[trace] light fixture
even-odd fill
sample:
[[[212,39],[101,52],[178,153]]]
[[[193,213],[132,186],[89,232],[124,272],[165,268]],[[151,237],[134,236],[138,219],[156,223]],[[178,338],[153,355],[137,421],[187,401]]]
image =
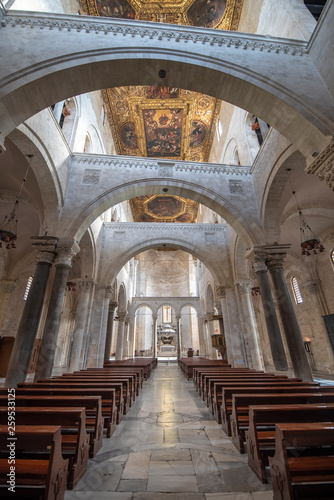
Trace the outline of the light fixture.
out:
[[[324,248],[320,241],[319,237],[313,232],[306,219],[299,205],[294,188],[293,189],[292,183],[290,177],[290,173],[292,169],[286,169],[289,173],[289,180],[292,190],[298,209],[299,218],[300,224],[300,237],[301,241],[302,255],[310,256],[311,252],[315,255],[319,252],[324,252]]]
[[[25,176],[22,181],[20,189],[17,195],[12,209],[9,214],[5,216],[0,226],[0,248],[2,248],[2,242],[6,243],[6,249],[16,248],[17,232],[18,215],[19,205],[20,199],[24,184],[27,179],[28,172],[30,168],[33,156],[34,155],[30,154],[25,156],[28,158],[28,166],[26,171]]]

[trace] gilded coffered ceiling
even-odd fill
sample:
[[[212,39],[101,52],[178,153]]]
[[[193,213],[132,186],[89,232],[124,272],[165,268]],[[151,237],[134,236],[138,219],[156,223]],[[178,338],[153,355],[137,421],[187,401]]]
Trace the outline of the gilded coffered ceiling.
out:
[[[206,162],[208,161],[218,118],[221,102],[215,98],[186,90],[164,86],[133,86],[104,89],[102,93],[106,107],[108,119],[112,129],[116,153],[122,155]],[[118,18],[142,20],[230,30],[236,30],[239,22],[243,0],[80,0],[81,14]],[[195,202],[178,197],[149,195],[131,200],[131,206],[134,220],[140,222],[195,222],[197,216],[198,206]],[[154,211],[149,208],[153,205],[160,208]]]

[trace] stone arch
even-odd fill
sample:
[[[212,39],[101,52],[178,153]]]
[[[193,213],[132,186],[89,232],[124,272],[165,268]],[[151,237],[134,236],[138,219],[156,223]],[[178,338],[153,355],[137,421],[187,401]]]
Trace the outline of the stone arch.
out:
[[[168,179],[168,181],[162,179],[144,180],[139,180],[120,185],[106,192],[102,195],[91,201],[81,212],[79,217],[68,225],[68,219],[64,225],[64,231],[66,235],[73,235],[75,239],[80,241],[83,233],[96,218],[112,206],[128,199],[147,194],[160,194],[162,188],[168,185],[169,193],[191,199],[205,205],[215,212],[230,224],[243,240],[246,247],[250,247],[254,244],[264,244],[262,230],[255,221],[247,220],[246,215],[228,200],[215,192],[200,185],[189,181],[181,181]]]
[[[184,356],[188,348],[192,348],[195,352],[199,351],[200,346],[199,339],[198,318],[200,313],[198,308],[196,304],[187,304],[187,303],[181,306],[180,313],[181,319],[180,323],[181,327],[181,337],[180,341],[181,347],[181,352],[185,347]]]
[[[76,36],[71,38],[72,43],[68,44],[68,30],[48,29],[64,23],[64,16],[54,15],[52,21],[32,14],[15,16],[11,13],[13,21],[6,23],[6,15],[3,19],[5,36],[1,48],[3,56],[3,89],[1,130],[3,138],[20,123],[51,104],[71,96],[110,87],[133,85],[149,85],[160,83],[159,71],[163,68],[166,73],[165,85],[192,90],[213,96],[247,110],[260,117],[290,139],[307,156],[326,147],[334,127],[330,115],[332,107],[328,93],[315,70],[311,58],[306,52],[307,43],[273,38],[257,35],[249,37],[239,33],[214,33],[210,30],[192,28],[190,34],[188,27],[151,26],[143,25],[138,21],[131,21],[131,28],[127,20],[99,19],[90,19],[84,27],[81,19],[70,18],[69,30],[77,31]],[[295,89],[294,80],[289,79],[290,72],[283,71],[287,64],[294,64],[294,76],[302,87],[303,76],[308,69],[319,91],[318,95],[307,95],[304,100],[297,93],[307,93],[307,87]],[[17,62],[15,75],[6,73],[12,55],[8,41],[11,35],[10,30],[20,30],[18,43],[27,50]],[[50,60],[42,59],[39,48],[41,43],[50,46]],[[276,57],[277,77],[274,82],[272,76],[272,57]],[[307,68],[297,60],[304,57]],[[35,24],[30,18],[36,18],[38,30],[34,28]],[[240,46],[245,48],[245,58],[240,51]],[[271,51],[269,60],[262,55]],[[261,58],[258,57],[258,49],[261,45]],[[205,43],[210,43],[210,53]],[[152,39],[153,43],[147,43],[147,38]],[[22,107],[22,101],[30,104]]]
[[[240,165],[237,143],[236,141],[233,137],[228,143],[224,151],[222,163],[227,164]],[[238,158],[237,160],[235,159]]]
[[[214,302],[215,304],[214,298],[214,294],[213,289],[210,283],[208,283],[206,288],[205,303],[206,312],[209,314],[213,314],[214,310]]]
[[[119,287],[118,296],[118,311],[121,312],[126,312],[127,302],[127,297],[126,288],[124,284],[125,283],[121,283]]]

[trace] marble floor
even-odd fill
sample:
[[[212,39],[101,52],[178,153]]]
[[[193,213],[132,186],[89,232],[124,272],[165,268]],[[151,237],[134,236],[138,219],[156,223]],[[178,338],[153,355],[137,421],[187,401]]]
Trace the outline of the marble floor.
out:
[[[154,372],[149,380],[145,382],[143,390],[128,413],[123,419],[111,439],[104,439],[103,447],[94,459],[89,460],[88,471],[73,491],[66,491],[66,500],[237,500],[272,500],[272,493],[270,485],[263,485],[247,466],[247,455],[240,455],[209,412],[206,406],[194,389],[192,381],[186,381],[176,363],[167,364],[163,362]]]

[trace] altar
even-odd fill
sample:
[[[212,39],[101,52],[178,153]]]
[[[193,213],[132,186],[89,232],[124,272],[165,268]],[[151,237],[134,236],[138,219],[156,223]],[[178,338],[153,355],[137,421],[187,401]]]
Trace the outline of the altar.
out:
[[[174,345],[161,345],[160,348],[160,352],[162,355],[165,354],[172,355],[176,353],[176,350]]]

